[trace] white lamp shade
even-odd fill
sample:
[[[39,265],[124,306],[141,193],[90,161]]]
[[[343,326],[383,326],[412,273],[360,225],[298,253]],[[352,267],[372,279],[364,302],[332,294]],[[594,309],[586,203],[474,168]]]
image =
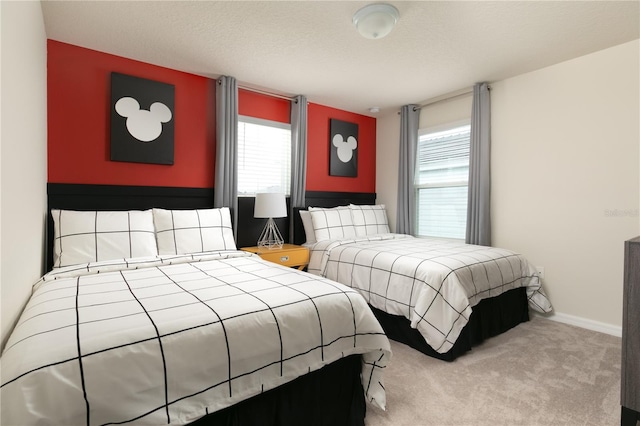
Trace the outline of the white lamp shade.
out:
[[[394,27],[399,17],[398,10],[390,4],[378,3],[376,4],[370,4],[362,8],[355,13],[353,17],[353,23],[362,36],[369,39],[378,39],[384,37],[390,33]]]
[[[278,218],[287,216],[285,195],[282,193],[257,193],[255,201],[254,216],[256,218]]]

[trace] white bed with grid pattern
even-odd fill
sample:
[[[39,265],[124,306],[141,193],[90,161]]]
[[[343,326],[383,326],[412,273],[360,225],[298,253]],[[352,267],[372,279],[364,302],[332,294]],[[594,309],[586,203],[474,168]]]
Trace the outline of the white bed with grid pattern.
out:
[[[534,268],[522,255],[506,249],[465,244],[454,240],[414,237],[407,235],[390,233],[383,205],[373,206],[357,206],[351,205],[332,208],[309,208],[306,226],[307,246],[311,252],[308,271],[344,284],[358,290],[370,305],[388,314],[405,317],[435,351],[442,354],[450,351],[470,317],[474,307],[482,300],[494,297],[517,288],[526,287],[529,306],[539,312],[549,312],[552,308]]]
[[[56,253],[57,266],[64,252],[77,262],[84,252],[87,261],[60,266],[43,276],[33,287],[33,293],[3,351],[0,394],[3,424],[185,424],[281,385],[352,354],[362,354],[362,383],[367,401],[380,407],[386,406],[382,373],[391,355],[388,340],[362,297],[354,290],[330,280],[267,262],[248,252],[220,249],[194,253],[152,254],[140,257],[100,258],[100,253],[115,253],[111,245],[125,233],[130,241],[119,249],[126,253],[142,233],[131,232],[131,221],[118,214],[100,224],[99,214],[86,212],[83,229],[71,227],[73,235],[84,235],[73,245],[69,237]],[[228,210],[215,225],[190,212],[175,213],[192,217],[178,227],[191,229],[207,221],[201,236],[227,222]],[[198,250],[231,242],[198,237]],[[167,242],[168,250],[185,247],[194,240],[188,231],[182,241]],[[179,232],[171,232],[175,239],[182,240]],[[55,223],[64,224],[63,212]],[[58,228],[56,236],[69,235]],[[204,216],[217,212],[200,211]],[[130,212],[119,212],[131,219]]]

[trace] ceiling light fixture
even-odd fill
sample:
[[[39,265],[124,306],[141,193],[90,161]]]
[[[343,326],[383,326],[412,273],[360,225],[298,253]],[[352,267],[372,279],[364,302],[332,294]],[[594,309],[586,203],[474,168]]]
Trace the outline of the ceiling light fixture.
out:
[[[353,23],[362,36],[369,39],[376,39],[383,38],[391,32],[399,17],[399,12],[395,7],[389,4],[381,3],[376,3],[365,6],[356,12],[353,17]]]

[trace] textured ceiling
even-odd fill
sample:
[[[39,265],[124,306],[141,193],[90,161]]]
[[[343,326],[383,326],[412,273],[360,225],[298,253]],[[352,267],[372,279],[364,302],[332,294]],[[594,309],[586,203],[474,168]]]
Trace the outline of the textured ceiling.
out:
[[[368,115],[370,107],[380,107],[382,113],[468,87],[479,81],[496,81],[640,38],[640,1],[389,1],[400,11],[400,19],[391,34],[380,40],[364,39],[350,22],[354,13],[369,2],[353,1],[42,1],[47,38],[212,78],[222,75],[233,75],[241,85],[284,95],[304,94],[312,102]]]

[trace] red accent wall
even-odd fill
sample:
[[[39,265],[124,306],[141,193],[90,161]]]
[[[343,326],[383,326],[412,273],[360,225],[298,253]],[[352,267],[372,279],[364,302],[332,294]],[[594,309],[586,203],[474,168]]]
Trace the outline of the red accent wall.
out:
[[[246,90],[238,89],[238,113],[241,115],[285,123],[290,123],[291,102],[285,99],[266,95]]]
[[[307,177],[306,190],[313,191],[360,192],[375,192],[376,136],[376,118],[369,117],[320,105],[310,103],[308,109]],[[356,177],[338,177],[329,175],[329,149],[330,119],[337,119],[358,124],[358,172]]]
[[[59,42],[48,39],[48,181],[55,183],[68,183],[189,187],[213,187],[215,155],[215,80],[120,57]],[[110,161],[110,72],[116,72],[175,85],[174,165],[160,165]]]
[[[51,40],[48,40],[48,182],[60,183],[192,187],[209,188],[214,186],[215,148],[215,80]],[[174,165],[157,165],[110,161],[109,149],[110,95],[110,72],[116,72],[167,83],[175,85],[175,106]],[[309,103],[308,115],[307,191],[375,192],[375,165],[376,119],[325,106]],[[359,127],[358,177],[350,178],[329,176],[329,122],[331,118],[357,123]],[[239,114],[290,123],[290,101],[239,89]]]

